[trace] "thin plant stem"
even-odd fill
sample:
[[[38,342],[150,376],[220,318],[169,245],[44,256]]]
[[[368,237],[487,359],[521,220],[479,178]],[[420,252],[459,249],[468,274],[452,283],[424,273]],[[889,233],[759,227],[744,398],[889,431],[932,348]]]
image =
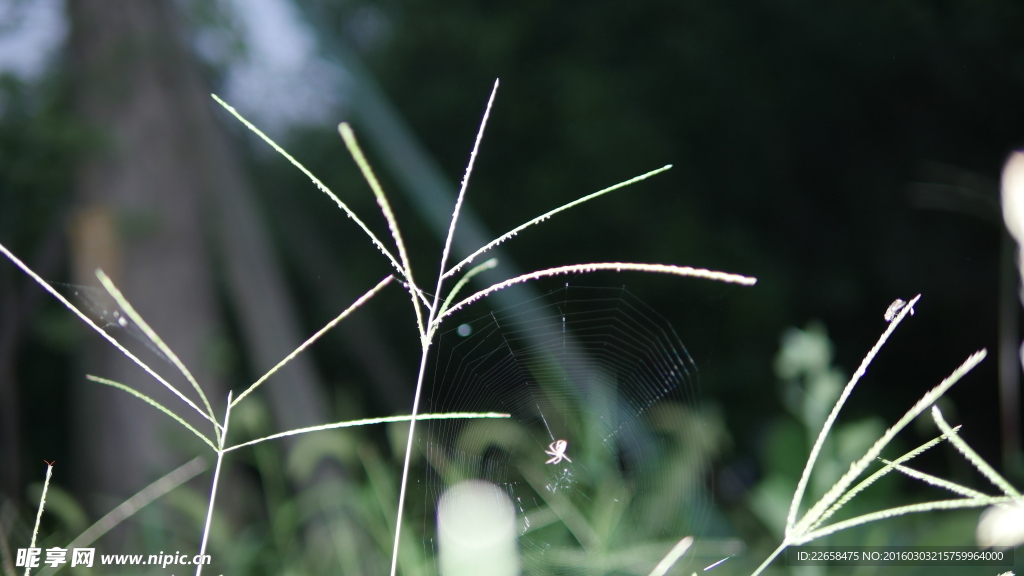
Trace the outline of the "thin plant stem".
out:
[[[944,489],[963,497],[972,498],[985,498],[989,497],[988,495],[976,490],[967,487],[935,476],[921,471],[898,464],[892,463],[884,459],[880,459],[887,464],[891,464],[893,468],[907,476],[921,481],[936,487]]]
[[[189,424],[181,417],[155,400],[129,386],[107,379],[92,375],[86,375],[88,380],[116,388],[128,393],[140,399],[161,411],[177,421],[177,422],[197,436],[216,451],[217,447],[212,441]]]
[[[480,124],[478,131],[456,201],[444,247],[441,255],[440,268],[437,291],[439,293],[443,280],[450,275],[444,272],[450,252],[460,212],[465,196],[474,164],[499,85],[499,79],[496,79],[486,106],[483,118]]]
[[[477,257],[503,243],[527,228],[545,221],[557,213],[567,210],[588,201],[639,182],[666,171],[672,168],[671,164],[664,166],[577,199],[536,217],[496,238],[461,261],[446,272],[443,276],[448,277],[454,274],[460,269],[471,262]]]
[[[396,575],[404,509],[415,429],[430,347],[437,325],[437,318],[444,279],[444,270],[455,231],[460,207],[465,194],[478,150],[498,86],[496,81],[487,105],[470,157],[454,211],[440,262],[436,289],[425,326],[421,324],[421,357],[410,420],[406,449],[403,462],[402,477],[396,518],[394,544],[391,567],[391,576]]]
[[[350,154],[359,167],[364,179],[368,182],[385,219],[399,252],[401,260],[402,272],[411,296],[419,330],[422,338],[424,333],[424,327],[421,306],[421,300],[425,300],[413,277],[412,269],[398,225],[385,194],[366,158],[350,126],[346,123],[341,123],[338,127],[339,132]]]
[[[1021,499],[1021,494],[986,462],[964,441],[954,432],[945,420],[937,406],[933,406],[931,412],[933,419],[941,430],[949,435],[949,440],[966,459],[984,476],[1008,496],[1017,499]]]
[[[276,151],[284,157],[310,179],[318,189],[334,201],[363,231],[370,238],[372,243],[386,256],[398,271],[402,273],[402,267],[395,258],[359,217],[324,184],[305,167],[275,142],[245,118],[232,107],[215,94],[211,94],[214,100],[224,108],[250,130],[262,139]]]
[[[571,202],[530,221],[493,241],[450,270],[445,270],[474,164],[499,85],[496,81],[484,113],[455,205],[441,257],[436,289],[430,302],[413,280],[412,270],[398,226],[389,204],[350,127],[346,124],[339,125],[339,132],[371,188],[384,215],[399,252],[401,263],[390,253],[355,214],[303,166],[269,138],[218,97],[213,96],[222,106],[309,177],[319,189],[332,198],[364,231],[401,274],[412,299],[421,345],[421,354],[411,414],[407,416],[331,424],[289,431],[224,449],[223,438],[226,434],[227,414],[225,418],[225,431],[218,452],[218,472],[221,458],[227,451],[268,440],[306,432],[384,421],[409,421],[394,530],[393,550],[390,574],[395,576],[397,570],[404,509],[409,479],[409,473],[417,421],[426,418],[418,415],[428,359],[433,338],[442,320],[456,310],[507,286],[530,280],[559,274],[593,272],[599,270],[629,270],[691,276],[752,286],[756,279],[739,275],[694,268],[655,264],[615,263],[582,264],[542,270],[507,280],[475,294],[449,308],[454,298],[470,278],[494,265],[493,259],[471,270],[454,288],[442,304],[442,288],[446,279],[477,256],[506,240],[524,228],[541,222],[557,213],[668,169],[667,166]],[[504,417],[508,415],[472,414],[458,417]],[[229,403],[228,410],[246,394],[248,390],[233,403]],[[427,312],[425,322],[421,302]],[[456,417],[445,413],[436,417]]]
[[[341,313],[303,343],[255,382],[233,401],[232,406],[236,405],[244,398],[300,353],[315,342],[328,331],[374,296],[394,279],[389,275],[364,294]]]
[[[219,477],[225,453],[224,446],[227,436],[229,424],[230,414],[232,407],[232,392],[229,390],[223,425],[223,432],[220,441],[211,489],[210,499],[203,532],[195,576],[201,576],[202,568],[204,564],[203,559],[206,553],[206,551],[218,487]]]
[[[790,545],[785,541],[777,547],[755,570],[750,576],[758,576],[762,572]]]
[[[909,514],[940,510],[947,510],[984,507],[1013,501],[1011,497],[988,497],[984,498],[968,498],[944,500],[920,503],[896,507],[855,517],[805,534],[789,543],[791,545],[800,545],[843,530],[871,522]]]
[[[607,262],[570,265],[541,270],[515,277],[493,285],[472,295],[456,304],[435,319],[434,323],[439,324],[442,319],[450,315],[461,308],[493,293],[513,285],[545,277],[575,273],[587,273],[604,270],[617,272],[626,271],[636,271],[652,273],[660,273],[701,278],[750,286],[757,282],[756,278],[729,273],[696,268],[670,265],[637,263]]]
[[[406,496],[415,426],[419,405],[429,351],[429,340],[424,340],[415,391],[407,441],[403,464],[402,476],[399,493],[399,498],[395,526],[393,551],[390,575],[396,576],[403,512]]]
[[[53,465],[47,462],[47,469],[36,517],[29,548],[35,548],[42,515],[45,507],[47,493],[50,480],[52,475]],[[26,565],[25,576],[29,576],[31,570],[31,566]]]
[[[840,509],[854,497],[879,479],[892,471],[895,465],[911,460],[925,451],[933,447],[945,439],[947,435],[943,434],[921,445],[893,461],[869,476],[848,491],[839,499],[811,526],[811,530],[817,529],[820,525]]]
[[[492,258],[469,270],[455,285],[449,293],[442,305],[439,312],[439,316],[443,316],[447,310],[454,298],[467,283],[475,276],[487,270],[495,268],[498,263],[498,258]]]
[[[937,386],[930,390],[873,444],[871,448],[858,460],[850,465],[849,469],[810,510],[806,512],[801,520],[787,529],[782,544],[755,571],[751,576],[758,576],[786,547],[805,543],[841,530],[869,522],[905,514],[932,510],[977,507],[1011,501],[1010,497],[967,498],[917,504],[889,509],[861,516],[821,528],[817,528],[825,515],[832,513],[840,507],[835,505],[850,485],[879,455],[898,433],[949,390],[956,383],[986,357],[987,351],[983,349],[972,355]],[[942,436],[952,439],[953,431],[947,428]]]
[[[95,331],[131,360],[200,414],[203,418],[218,426],[217,422],[207,414],[174,386],[162,377],[108,334],[87,316],[33,271],[5,247],[0,243],[0,251],[12,262],[45,290],[53,296]]]
[[[967,360],[937,386],[928,392],[890,428],[884,434],[867,452],[861,459],[851,465],[849,469],[821,499],[806,513],[804,517],[794,528],[792,534],[797,535],[806,532],[808,527],[814,524],[820,516],[846,489],[879,455],[881,451],[898,433],[936,401],[951,387],[986,357],[987,351],[983,349],[970,356]]]
[[[133,321],[141,328],[143,332],[173,364],[193,387],[199,395],[204,404],[212,420],[215,416],[213,409],[201,387],[187,368],[170,348],[148,324],[134,308],[112,281],[100,268],[94,272],[102,285],[129,317]],[[220,433],[220,428],[215,426],[215,434],[219,439]]]
[[[412,267],[398,225],[384,191],[366,159],[349,124],[345,122],[339,124],[338,129],[340,134],[350,153],[354,158],[364,177],[370,185],[375,197],[387,223],[399,253],[400,260],[406,277],[410,278]]]
[[[413,420],[413,416],[409,415],[371,418],[320,425],[286,431],[232,446],[224,449],[224,453],[263,442],[306,433],[334,429],[383,423],[400,422],[405,422]],[[493,418],[510,418],[511,414],[488,412],[486,413],[451,413],[421,414],[416,416],[415,420],[460,419]]]
[[[66,548],[70,550],[89,546],[113,528],[152,502],[206,470],[208,465],[202,456],[195,458],[159,479],[120,504],[97,521],[69,543]],[[48,568],[38,574],[40,576],[52,576],[66,565],[61,564],[54,568]]]
[[[857,384],[866,372],[868,367],[890,336],[919,300],[922,295],[919,294],[903,307],[897,317],[892,320],[887,328],[870,351],[864,358],[837,400],[825,422],[812,448],[792,499],[786,522],[785,532],[787,536],[794,530],[796,523],[796,517],[813,468],[825,440],[841,409]]]

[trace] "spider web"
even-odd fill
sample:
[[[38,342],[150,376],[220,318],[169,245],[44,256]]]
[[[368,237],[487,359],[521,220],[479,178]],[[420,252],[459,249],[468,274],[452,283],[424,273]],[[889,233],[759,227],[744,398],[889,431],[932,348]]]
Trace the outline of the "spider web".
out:
[[[708,451],[697,404],[695,364],[669,323],[624,288],[592,288],[567,285],[545,296],[471,320],[456,319],[456,327],[440,336],[432,380],[423,391],[422,412],[463,411],[499,411],[511,414],[511,419],[463,421],[433,420],[417,424],[415,466],[408,496],[418,514],[426,558],[437,558],[436,506],[445,489],[467,479],[487,480],[509,496],[515,511],[520,566],[523,574],[647,573],[680,537],[701,534],[712,508],[703,480],[708,470]],[[565,440],[564,460],[546,465],[559,456],[557,441]]]

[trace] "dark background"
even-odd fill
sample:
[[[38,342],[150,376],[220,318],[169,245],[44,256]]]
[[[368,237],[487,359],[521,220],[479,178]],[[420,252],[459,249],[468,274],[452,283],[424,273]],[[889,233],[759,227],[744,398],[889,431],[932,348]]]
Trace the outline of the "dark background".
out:
[[[460,180],[493,80],[502,82],[466,201],[492,232],[500,233],[565,202],[669,163],[673,170],[567,212],[507,242],[506,251],[522,271],[592,261],[658,262],[715,269],[758,277],[753,289],[631,273],[570,277],[569,283],[626,287],[671,322],[696,361],[702,398],[722,409],[734,445],[715,465],[753,485],[759,477],[766,433],[784,414],[772,365],[783,329],[821,320],[835,345],[835,363],[849,375],[886,326],[882,314],[894,298],[924,297],[871,368],[843,414],[851,419],[876,414],[889,424],[973,352],[986,347],[992,355],[949,395],[964,437],[991,463],[1002,461],[997,370],[1000,258],[1007,257],[998,205],[998,177],[1009,151],[1024,144],[1024,5],[1014,1],[827,3],[803,1],[568,2],[295,1],[329,58],[338,47],[356,52],[452,184]],[[106,135],[82,103],[81,49],[72,43],[43,79],[32,83],[6,76],[0,110],[0,240],[51,280],[79,282],[71,271],[66,222],[78,201],[81,169]],[[389,271],[358,229],[299,173],[210,102],[207,114],[218,120],[263,215],[304,335],[311,333]],[[70,463],[88,459],[75,452],[75,394],[84,370],[77,350],[57,306],[6,264],[0,274],[5,346],[0,361],[6,388],[5,464],[5,496],[23,504],[26,485],[38,479],[42,457]],[[330,336],[312,355],[338,417],[398,413],[411,396],[418,348],[406,297],[394,288],[361,313],[385,351],[394,387],[373,386],[373,365],[341,335]],[[361,214],[383,238],[387,232],[334,127],[352,114],[343,107],[323,126],[294,127],[281,139],[287,149]],[[429,286],[441,244],[371,145],[367,147],[404,230],[421,283]],[[212,247],[210,259],[228,361],[218,377],[236,390],[255,376],[231,295]],[[226,71],[188,54],[189,28],[204,25],[202,9],[149,0],[160,9],[199,83],[217,91]],[[358,32],[367,12],[388,24],[374,41],[361,41]],[[71,38],[103,20],[74,21]],[[96,11],[119,9],[116,2],[96,2]],[[563,285],[561,278],[539,285],[541,291]],[[315,267],[330,262],[334,276]]]

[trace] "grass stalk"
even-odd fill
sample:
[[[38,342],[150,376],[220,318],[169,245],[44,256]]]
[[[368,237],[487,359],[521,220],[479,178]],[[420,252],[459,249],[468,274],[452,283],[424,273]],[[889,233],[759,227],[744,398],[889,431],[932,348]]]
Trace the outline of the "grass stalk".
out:
[[[52,476],[53,464],[47,462],[47,469],[43,487],[32,533],[29,548],[35,548],[39,531],[41,519],[45,506],[47,493],[50,480]],[[31,570],[31,566],[26,565],[25,576],[29,576]]]
[[[179,390],[133,354],[101,328],[79,309],[75,306],[6,248],[0,243],[0,252],[45,290],[52,295],[80,319],[136,364],[167,388],[184,402],[195,410],[205,419],[217,426],[217,422],[183,394]]]
[[[435,324],[439,324],[441,320],[465,306],[477,301],[493,293],[513,285],[537,279],[565,274],[588,273],[599,271],[634,271],[694,277],[749,286],[756,284],[756,278],[735,274],[696,268],[671,265],[637,263],[607,262],[570,265],[541,270],[518,276],[495,284],[470,296],[454,305],[435,320]]]
[[[910,460],[936,445],[945,439],[948,435],[944,434],[938,437],[934,438],[901,456],[869,476],[845,493],[811,526],[812,530],[817,528],[858,494],[882,477],[893,471],[897,465]]]
[[[455,232],[459,211],[465,196],[471,174],[494,99],[499,84],[496,80],[471,152],[470,158],[455,206],[439,265],[438,278],[433,301],[429,307],[426,325],[420,324],[421,357],[418,371],[403,463],[398,504],[396,515],[394,542],[390,574],[396,576],[400,545],[402,522],[408,485],[408,481],[417,417],[431,344],[437,326],[436,322],[444,279],[444,270]]]
[[[301,428],[275,434],[229,447],[223,449],[224,453],[263,442],[300,434],[319,431],[349,427],[382,423],[403,422],[418,420],[496,418],[509,418],[511,414],[489,412],[487,413],[456,413],[420,414],[414,417],[410,415],[370,418],[352,421],[347,421]]]
[[[226,440],[232,406],[232,394],[229,390],[223,425],[223,433],[220,438],[213,478],[211,486],[211,490],[199,553],[199,561],[197,564],[195,576],[200,576],[204,565],[203,558],[205,556],[218,488],[219,478],[225,453],[224,446]]]
[[[608,187],[565,204],[534,218],[496,238],[461,261],[443,274],[446,278],[458,272],[461,268],[470,263],[477,257],[501,244],[515,236],[520,232],[531,226],[544,222],[556,214],[569,209],[596,198],[639,182],[666,171],[672,168],[670,164]]]
[[[65,548],[70,549],[88,547],[110,530],[152,502],[206,470],[207,464],[203,457],[197,457],[162,477],[120,504],[97,521],[69,543]],[[54,568],[47,568],[40,572],[38,576],[52,576],[67,564],[61,564]]]
[[[461,207],[464,201],[470,178],[489,117],[499,85],[499,79],[496,79],[486,106],[483,118],[480,124],[456,201],[450,221],[449,229],[442,253],[439,267],[440,271],[437,286],[438,295],[443,282],[449,274],[444,272],[450,253],[457,225]]]
[[[947,510],[984,507],[1013,501],[1008,497],[988,497],[984,498],[971,498],[953,499],[919,503],[896,507],[859,516],[840,522],[812,532],[808,532],[793,540],[789,545],[800,545],[843,530],[871,522],[909,514],[940,510]]]
[[[215,417],[213,409],[202,389],[191,373],[178,357],[162,339],[144,320],[106,274],[102,270],[96,269],[96,275],[102,285],[129,317],[133,321],[139,326],[145,335],[172,363],[182,374],[198,393],[212,421]],[[216,436],[219,440],[221,432],[219,426],[214,426]]]
[[[931,414],[938,427],[949,436],[949,440],[966,459],[983,475],[1006,495],[1015,499],[1020,499],[1021,495],[1009,482],[998,473],[954,431],[944,419],[938,406],[932,406]]]
[[[827,436],[838,416],[839,412],[857,384],[866,372],[867,368],[891,335],[907,315],[913,311],[913,307],[920,299],[920,293],[903,307],[899,314],[889,323],[888,327],[865,357],[843,390],[826,420],[812,448],[794,494],[787,517],[785,532],[787,537],[792,533],[796,526],[796,517],[814,466]]]
[[[851,465],[849,470],[835,484],[806,514],[794,529],[793,534],[801,534],[817,521],[823,511],[833,504],[852,482],[857,477],[877,458],[882,450],[899,432],[936,401],[951,387],[986,357],[988,351],[982,350],[971,356],[947,378],[927,393],[891,427],[883,435],[860,459]]]
[[[396,576],[401,535],[403,512],[407,493],[409,472],[416,420],[416,416],[418,411],[429,352],[429,340],[424,340],[414,396],[410,422],[403,464],[394,532],[394,540],[390,576]]]
[[[494,258],[472,269],[444,296],[444,282],[476,257],[512,237],[525,228],[538,224],[558,213],[667,170],[668,165],[568,203],[535,218],[490,242],[447,271],[446,267],[472,173],[499,84],[495,81],[470,156],[454,208],[437,273],[437,287],[430,300],[417,285],[398,223],[380,184],[360,148],[353,132],[346,123],[338,127],[341,136],[374,194],[397,248],[398,259],[346,204],[297,160],[215,94],[216,101],[311,180],[316,187],[335,202],[360,228],[397,271],[410,294],[421,344],[421,355],[411,413],[407,415],[340,422],[290,430],[227,447],[227,437],[232,409],[270,377],[389,283],[394,277],[387,277],[321,329],[235,398],[229,393],[222,423],[218,422],[208,398],[189,370],[142,318],[105,274],[97,272],[100,281],[129,317],[186,378],[200,396],[205,410],[137,358],[0,244],[0,252],[82,320],[214,426],[215,438],[211,439],[194,428],[172,410],[128,385],[96,376],[88,376],[89,380],[117,388],[135,396],[170,416],[205,442],[217,455],[199,553],[206,554],[224,457],[228,452],[275,439],[324,430],[388,422],[409,421],[409,426],[395,518],[391,575],[396,575],[399,554],[403,513],[408,490],[411,457],[417,421],[431,419],[480,418],[508,418],[508,414],[472,413],[418,414],[431,346],[442,321],[458,309],[511,285],[560,274],[593,272],[602,270],[637,271],[695,277],[750,286],[756,279],[740,275],[682,266],[612,262],[570,265],[533,272],[497,283],[453,305],[454,298],[472,277],[496,265]],[[200,462],[195,460],[137,494],[96,523],[73,542],[95,541],[113,525],[199,472]],[[688,537],[679,541],[660,565],[666,572],[690,546],[692,539]],[[36,524],[37,531],[53,466],[48,471]],[[196,567],[196,576],[201,576],[202,563]]]
[[[380,252],[386,256],[397,271],[402,272],[402,267],[392,254],[358,216],[335,194],[303,165],[258,128],[246,119],[234,108],[220,98],[215,94],[211,94],[212,98],[233,116],[254,133],[308,177],[318,189],[334,201],[345,213],[351,219],[357,224],[370,239],[373,244]]]
[[[986,357],[987,352],[982,350],[972,355],[937,386],[929,391],[873,444],[861,458],[852,464],[847,472],[791,528],[787,528],[783,541],[778,549],[756,569],[752,576],[757,576],[787,547],[806,543],[839,531],[871,522],[907,514],[939,510],[980,507],[1003,503],[1013,500],[1011,496],[999,497],[984,496],[920,503],[897,507],[863,515],[820,528],[825,518],[837,511],[867,484],[874,481],[871,477],[847,493],[849,485],[865,471],[897,434],[925,410],[932,405],[951,387]],[[901,457],[903,461],[915,456],[936,443],[936,439]],[[939,425],[943,433],[942,439],[953,439],[955,432],[951,427]],[[896,467],[890,462],[884,470],[875,473],[874,479]],[[875,355],[880,345],[876,345],[865,360]],[[901,313],[900,319],[908,312],[909,304]],[[883,337],[891,333],[892,325]],[[799,492],[794,494],[795,501]],[[867,361],[861,367],[866,368]]]
[[[366,158],[350,126],[346,123],[340,123],[339,132],[343,139],[350,154],[359,167],[364,179],[368,182],[391,232],[394,241],[398,249],[401,260],[401,271],[411,297],[418,328],[422,337],[424,327],[421,303],[426,304],[427,300],[413,279],[412,269],[398,225],[385,194]]]
[[[255,382],[234,400],[232,406],[236,405],[280,369],[325,334],[331,329],[374,296],[394,279],[390,275],[381,281],[373,288],[365,293],[340,314],[299,346]]]
[[[450,292],[441,306],[439,316],[444,316],[455,297],[473,277],[487,270],[495,268],[498,263],[498,258],[492,258],[469,270],[455,285]]]
[[[879,459],[883,462],[891,466],[896,470],[911,478],[919,480],[935,487],[944,489],[966,498],[987,498],[988,495],[960,484],[943,479],[930,474],[907,467],[900,464],[896,464],[884,459]]]

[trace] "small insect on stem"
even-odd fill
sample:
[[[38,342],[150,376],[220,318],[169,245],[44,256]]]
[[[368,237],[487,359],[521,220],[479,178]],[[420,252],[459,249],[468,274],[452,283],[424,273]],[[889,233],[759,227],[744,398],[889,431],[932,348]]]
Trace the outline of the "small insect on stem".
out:
[[[899,314],[902,309],[906,306],[907,302],[898,298],[891,303],[884,314],[884,318],[886,322],[890,322]],[[910,315],[914,315],[914,309],[910,308]]]
[[[547,464],[557,464],[563,460],[563,459],[572,462],[570,458],[565,453],[567,446],[567,441],[560,439],[551,443],[545,453],[553,457],[544,462]]]

